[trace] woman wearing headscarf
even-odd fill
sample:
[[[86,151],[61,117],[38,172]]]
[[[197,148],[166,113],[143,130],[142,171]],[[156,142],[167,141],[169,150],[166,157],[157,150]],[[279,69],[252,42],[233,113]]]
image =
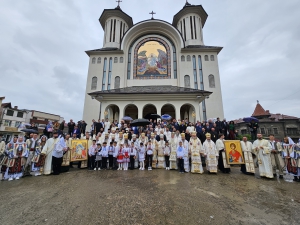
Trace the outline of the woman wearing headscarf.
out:
[[[233,121],[230,121],[228,128],[229,128],[229,132],[228,139],[231,140],[235,140],[235,126]]]
[[[45,161],[45,155],[41,153],[45,145],[48,138],[44,135],[43,135],[38,142],[38,144],[35,151],[34,156],[32,160],[32,171],[36,172],[35,173],[35,176],[39,176],[43,173],[43,169]]]
[[[9,159],[7,164],[8,168],[8,180],[11,181],[15,178],[17,180],[23,176],[23,169],[26,162],[26,158],[28,157],[28,151],[27,146],[24,140],[23,136],[19,136],[17,141],[15,143],[13,142],[8,144],[7,151],[8,157]]]
[[[295,148],[296,146],[293,140],[289,137],[285,137],[282,145],[283,151],[283,155],[288,173],[294,176],[294,181],[299,181],[298,177],[297,158],[297,154]]]

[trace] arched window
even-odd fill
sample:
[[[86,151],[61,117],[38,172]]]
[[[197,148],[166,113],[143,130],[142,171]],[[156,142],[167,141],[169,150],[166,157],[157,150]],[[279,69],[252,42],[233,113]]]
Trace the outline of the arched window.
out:
[[[209,61],[208,55],[205,55],[204,59],[205,57],[205,61]]]
[[[108,79],[107,90],[110,90],[111,88],[111,83],[112,69],[112,59],[113,61],[112,57],[110,57],[109,62],[109,66]]]
[[[123,57],[120,57],[120,63],[123,63],[123,59],[124,61]]]
[[[214,55],[211,55],[210,57],[210,61],[214,61]]]
[[[184,78],[184,83],[185,87],[184,85],[185,88],[190,88],[190,76],[189,75],[185,75]]]
[[[96,90],[97,88],[97,77],[93,77],[92,80],[91,86],[91,90]]]
[[[95,64],[96,62],[96,58],[94,56],[92,59],[92,64]]]
[[[118,57],[114,57],[114,63],[118,63]]]
[[[209,81],[209,88],[215,88],[215,80],[214,75],[209,75],[208,79]]]
[[[187,57],[187,61],[191,61],[191,56],[189,54]]]
[[[101,57],[98,57],[97,62],[97,64],[100,64],[101,62]]]
[[[102,83],[102,91],[105,90],[106,75],[106,73],[107,67],[106,69],[107,65],[107,58],[104,58],[103,72]]]
[[[181,57],[181,61],[184,62],[185,60],[185,56],[183,54]]]
[[[114,89],[119,89],[120,87],[120,77],[118,76],[115,77]]]

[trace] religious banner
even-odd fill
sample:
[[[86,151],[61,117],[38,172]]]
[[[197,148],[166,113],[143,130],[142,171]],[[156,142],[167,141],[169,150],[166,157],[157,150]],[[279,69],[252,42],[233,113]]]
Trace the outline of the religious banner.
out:
[[[72,140],[71,145],[71,160],[69,161],[73,162],[80,161],[84,161],[88,159],[88,141],[86,140]]]
[[[242,150],[241,145],[239,140],[226,140],[228,141],[224,141],[225,151],[226,155],[227,163],[232,165],[235,164],[245,164],[244,156]]]

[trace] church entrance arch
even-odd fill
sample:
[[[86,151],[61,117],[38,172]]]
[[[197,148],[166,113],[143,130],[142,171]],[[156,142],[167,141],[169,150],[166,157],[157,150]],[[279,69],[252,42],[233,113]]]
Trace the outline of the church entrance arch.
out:
[[[171,119],[176,119],[175,112],[175,107],[171,104],[165,104],[161,109],[161,115],[167,114],[171,116],[173,118]]]
[[[143,111],[143,118],[144,118],[149,114],[157,114],[157,110],[155,106],[151,104],[148,104],[144,106]]]
[[[112,122],[116,120],[120,121],[119,120],[120,110],[118,106],[114,104],[112,104],[107,106],[104,113],[105,119],[108,118],[108,120]]]
[[[136,105],[132,104],[129,104],[125,106],[124,111],[124,116],[128,116],[132,118],[134,121],[134,119],[138,119],[138,107]],[[120,119],[122,119],[121,117]]]
[[[186,119],[190,122],[195,123],[196,121],[195,122],[196,117],[195,108],[193,105],[189,104],[185,104],[181,106],[180,110],[180,114],[181,120],[185,120]]]

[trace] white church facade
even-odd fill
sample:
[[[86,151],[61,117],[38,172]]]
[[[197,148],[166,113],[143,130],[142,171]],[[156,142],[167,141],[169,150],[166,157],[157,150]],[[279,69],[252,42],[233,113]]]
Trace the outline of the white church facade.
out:
[[[87,55],[90,57],[86,88],[86,93],[84,106],[83,119],[89,123],[93,120],[108,118],[110,121],[119,120],[126,115],[134,119],[143,118],[150,113],[171,115],[174,119],[183,119],[188,118],[190,122],[202,121],[209,118],[224,117],[218,61],[218,55],[223,47],[205,46],[203,40],[203,27],[208,16],[201,5],[192,5],[188,3],[174,16],[172,24],[158,19],[152,19],[133,24],[133,19],[118,7],[114,9],[104,9],[99,21],[104,31],[104,37],[103,48],[87,51]]]

